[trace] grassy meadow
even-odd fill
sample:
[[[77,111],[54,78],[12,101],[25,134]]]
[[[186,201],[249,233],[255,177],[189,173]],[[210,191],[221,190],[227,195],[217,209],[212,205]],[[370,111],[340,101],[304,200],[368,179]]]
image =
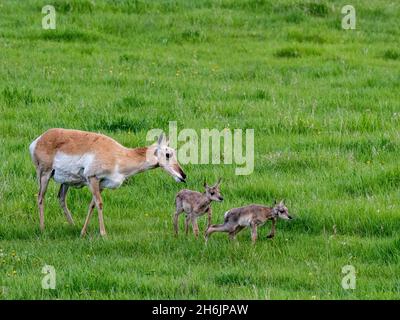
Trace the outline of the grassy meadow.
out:
[[[399,299],[400,292],[400,3],[392,0],[350,1],[356,10],[357,30],[341,29],[341,6],[350,3],[337,0],[243,0],[156,1],[112,0],[45,0],[24,1],[0,0],[0,299]],[[88,237],[81,239],[80,233],[91,197],[87,188],[69,191],[68,203],[77,226],[68,226],[57,199],[58,185],[51,181],[46,197],[45,215],[46,231],[41,234],[36,202],[37,184],[28,149],[30,142],[50,127],[72,128],[105,133],[128,147],[146,146],[146,133],[153,128],[168,130],[168,121],[177,121],[178,129],[193,128],[199,133],[202,128],[254,129],[254,172],[246,176],[235,176],[236,165],[184,165],[188,185],[179,184],[159,168],[132,177],[120,189],[103,191],[105,223],[108,234],[106,239],[100,238],[96,211],[90,225]],[[252,203],[271,204],[274,199],[284,198],[296,219],[289,222],[279,220],[275,240],[266,239],[270,223],[259,229],[259,239],[256,245],[251,245],[249,229],[239,232],[236,243],[229,241],[227,234],[214,234],[206,247],[202,239],[173,235],[172,218],[175,194],[184,187],[201,191],[204,179],[212,183],[220,176],[224,179],[221,188],[225,201],[213,204],[213,223],[222,222],[225,210]],[[42,6],[53,3],[57,13],[57,30],[42,30]],[[55,266],[57,283],[55,290],[42,290],[42,268],[45,264]],[[356,290],[344,290],[341,285],[344,265],[353,265],[356,270]],[[205,216],[200,221],[200,231],[204,231],[206,220]],[[183,216],[179,226],[183,232]]]

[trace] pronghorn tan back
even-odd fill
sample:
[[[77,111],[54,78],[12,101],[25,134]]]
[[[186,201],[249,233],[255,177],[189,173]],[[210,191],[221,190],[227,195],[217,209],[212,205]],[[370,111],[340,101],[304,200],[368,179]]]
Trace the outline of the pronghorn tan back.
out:
[[[33,151],[33,156],[40,166],[43,166],[44,169],[51,168],[53,164],[54,158],[57,152],[61,152],[72,156],[75,155],[81,155],[89,153],[96,155],[104,166],[114,166],[117,158],[125,155],[126,157],[129,150],[114,140],[106,136],[101,134],[76,130],[60,129],[51,129],[47,131],[36,140],[35,147]],[[139,157],[145,157],[145,147],[143,152],[137,155]]]

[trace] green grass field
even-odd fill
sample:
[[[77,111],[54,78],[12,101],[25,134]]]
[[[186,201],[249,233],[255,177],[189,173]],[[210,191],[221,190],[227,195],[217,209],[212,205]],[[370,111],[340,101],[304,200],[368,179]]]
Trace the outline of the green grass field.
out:
[[[1,0],[0,8],[0,299],[398,299],[400,295],[400,19],[400,4],[395,1],[284,0],[148,1],[112,0],[95,1],[83,0],[21,1]],[[79,235],[91,197],[87,188],[70,191],[68,202],[76,222],[76,228],[68,225],[57,200],[58,185],[51,181],[46,200],[46,232],[40,233],[36,201],[37,183],[28,150],[31,141],[52,126],[102,132],[131,147],[146,145],[146,132],[153,128],[168,129],[168,121],[177,121],[178,128],[255,129],[255,166],[253,175],[235,176],[235,165],[186,165],[187,188],[201,191],[204,179],[211,182],[223,176],[222,192],[226,201],[213,205],[213,223],[222,222],[224,212],[230,208],[253,203],[271,204],[274,199],[284,198],[296,219],[290,222],[279,221],[275,240],[265,239],[271,224],[261,227],[257,244],[251,245],[249,229],[239,233],[237,242],[230,242],[226,234],[214,234],[206,247],[202,239],[173,235],[172,218],[175,194],[183,187],[160,169],[134,176],[119,189],[103,193],[107,239],[99,237],[97,218],[92,219],[88,237],[83,239]],[[42,6],[53,3],[57,11],[57,30],[41,30]],[[341,7],[350,3],[356,8],[357,30],[342,30]],[[42,266],[54,265],[57,275],[56,290],[42,290]],[[344,290],[341,285],[344,265],[353,265],[357,271],[356,290]],[[206,217],[200,220],[201,231],[205,229]]]

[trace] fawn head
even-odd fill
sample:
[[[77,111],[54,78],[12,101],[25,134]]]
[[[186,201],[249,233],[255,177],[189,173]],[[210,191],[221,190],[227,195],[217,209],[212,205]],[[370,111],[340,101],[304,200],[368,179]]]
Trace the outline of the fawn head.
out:
[[[289,220],[293,218],[289,215],[288,208],[285,206],[284,201],[285,200],[282,200],[278,203],[275,201],[273,209],[272,208],[274,216],[285,220]]]
[[[181,167],[177,159],[176,150],[170,147],[169,146],[169,142],[163,134],[161,134],[158,139],[154,154],[157,160],[157,164],[173,177],[178,182],[185,182],[186,176]]]
[[[220,189],[221,177],[214,186],[208,186],[208,185],[205,180],[204,185],[206,191],[206,195],[210,200],[219,202],[223,201],[223,198],[220,192]]]

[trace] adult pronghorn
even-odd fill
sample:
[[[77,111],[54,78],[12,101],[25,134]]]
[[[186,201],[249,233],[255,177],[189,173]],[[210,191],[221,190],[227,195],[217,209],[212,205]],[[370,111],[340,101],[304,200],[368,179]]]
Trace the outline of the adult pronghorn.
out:
[[[29,148],[32,159],[36,168],[39,184],[38,203],[40,218],[40,228],[44,231],[44,198],[49,180],[53,177],[55,181],[61,184],[60,190],[58,194],[60,204],[69,223],[74,224],[71,214],[67,207],[66,197],[69,187],[79,187],[88,186],[93,196],[84,225],[81,232],[82,237],[85,234],[95,205],[98,211],[100,231],[101,236],[106,235],[103,218],[103,205],[101,195],[101,191],[106,188],[114,189],[120,187],[125,179],[135,174],[157,167],[161,167],[175,178],[179,182],[185,182],[186,176],[176,159],[176,151],[168,146],[167,139],[160,135],[158,142],[148,147],[135,148],[131,149],[123,146],[111,138],[101,134],[76,130],[59,129],[55,128],[47,131],[32,142]]]

